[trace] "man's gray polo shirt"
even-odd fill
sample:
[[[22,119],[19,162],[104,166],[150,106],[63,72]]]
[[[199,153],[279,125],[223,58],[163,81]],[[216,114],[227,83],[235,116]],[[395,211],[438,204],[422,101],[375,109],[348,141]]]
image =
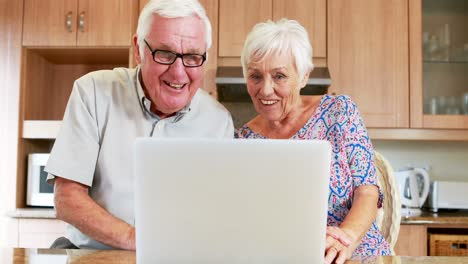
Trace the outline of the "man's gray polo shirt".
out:
[[[110,213],[128,223],[134,226],[133,161],[133,152],[134,142],[137,137],[196,137],[233,138],[234,130],[231,115],[221,104],[212,98],[203,90],[199,89],[188,106],[173,116],[161,120],[149,111],[151,103],[145,96],[138,77],[138,69],[117,68],[113,70],[106,70],[89,73],[76,81],[69,100],[60,131],[57,137],[45,170],[49,173],[49,180],[56,176],[68,179],[90,186],[89,194],[96,202]],[[91,239],[69,224],[67,231],[68,237],[79,248],[111,248],[103,244]]]

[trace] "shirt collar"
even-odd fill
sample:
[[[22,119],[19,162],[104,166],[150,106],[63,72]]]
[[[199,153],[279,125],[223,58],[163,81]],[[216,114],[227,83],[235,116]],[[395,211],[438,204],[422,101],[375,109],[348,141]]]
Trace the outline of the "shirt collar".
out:
[[[150,99],[146,97],[143,88],[141,84],[140,71],[140,66],[138,66],[137,69],[137,79],[136,84],[137,88],[137,92],[140,104],[144,113],[148,115],[152,118],[157,120],[157,121],[161,120],[161,118],[150,110],[151,108],[152,103]],[[172,122],[175,123],[179,121],[191,110],[190,107],[191,102],[187,105],[179,111],[175,113],[176,114],[168,118],[168,119],[172,119]]]

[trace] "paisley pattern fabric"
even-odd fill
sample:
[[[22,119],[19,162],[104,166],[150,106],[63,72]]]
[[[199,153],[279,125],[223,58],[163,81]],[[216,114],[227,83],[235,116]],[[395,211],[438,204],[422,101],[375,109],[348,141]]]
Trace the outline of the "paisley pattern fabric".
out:
[[[328,214],[328,226],[339,226],[343,221],[351,208],[354,190],[361,185],[377,185],[376,170],[373,158],[373,148],[362,119],[354,102],[348,97],[342,95],[338,96],[324,95],[318,107],[306,124],[290,139],[297,140],[306,140],[317,139],[330,141],[332,148],[332,157]],[[391,255],[392,253],[389,245],[380,232],[375,221],[353,254],[355,256],[382,255]],[[265,138],[264,136],[253,131],[245,124],[236,131],[236,138]],[[379,188],[378,208],[382,207],[383,195]]]

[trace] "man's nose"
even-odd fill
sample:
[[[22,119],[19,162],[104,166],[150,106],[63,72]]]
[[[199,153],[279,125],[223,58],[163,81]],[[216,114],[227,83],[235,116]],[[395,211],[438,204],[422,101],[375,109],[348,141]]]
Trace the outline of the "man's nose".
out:
[[[184,65],[183,64],[182,58],[178,57],[174,62],[174,63],[169,66],[169,70],[170,72],[176,79],[180,77],[185,77],[186,73],[186,70]]]

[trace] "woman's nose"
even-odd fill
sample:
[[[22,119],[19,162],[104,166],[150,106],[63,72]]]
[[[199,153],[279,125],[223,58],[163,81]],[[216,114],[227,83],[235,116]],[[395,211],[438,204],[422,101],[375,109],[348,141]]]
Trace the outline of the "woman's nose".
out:
[[[267,78],[263,83],[262,88],[261,86],[260,92],[262,96],[266,96],[270,95],[274,93],[274,82],[269,78]]]

